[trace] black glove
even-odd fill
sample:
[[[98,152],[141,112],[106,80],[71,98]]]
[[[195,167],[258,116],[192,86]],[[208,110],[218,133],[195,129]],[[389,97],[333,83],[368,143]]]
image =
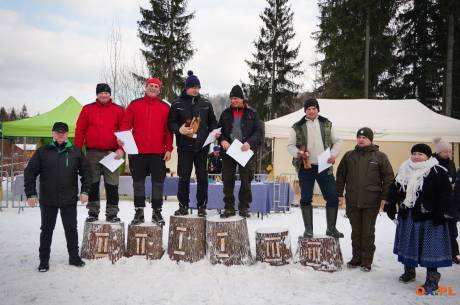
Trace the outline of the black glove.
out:
[[[392,205],[387,202],[384,206],[383,211],[386,212],[388,217],[392,220],[394,220],[396,216],[396,206],[394,205]]]

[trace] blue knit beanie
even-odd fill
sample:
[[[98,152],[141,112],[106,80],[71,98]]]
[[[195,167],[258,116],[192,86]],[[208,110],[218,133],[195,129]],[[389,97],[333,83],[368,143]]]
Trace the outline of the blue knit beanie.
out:
[[[188,71],[188,76],[185,82],[185,89],[187,89],[193,87],[197,87],[201,88],[200,82],[198,78],[198,77],[193,74],[193,71]]]

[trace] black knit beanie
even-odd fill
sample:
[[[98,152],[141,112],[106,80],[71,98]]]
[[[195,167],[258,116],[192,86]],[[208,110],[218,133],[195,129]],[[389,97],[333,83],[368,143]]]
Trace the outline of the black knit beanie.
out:
[[[239,98],[244,99],[244,94],[242,89],[239,85],[235,85],[231,90],[229,97],[231,97],[229,98],[235,97]]]
[[[199,80],[198,77],[193,74],[193,71],[188,71],[188,76],[185,82],[185,87],[186,89],[194,87],[197,87],[201,88],[201,85]]]
[[[320,109],[319,104],[317,100],[314,98],[311,98],[307,99],[304,103],[304,112],[308,107],[315,106],[318,110],[319,111]]]
[[[96,95],[102,92],[109,92],[107,93],[111,94],[111,89],[109,85],[105,83],[99,83],[98,85],[97,83],[96,90]]]
[[[431,147],[426,144],[422,143],[420,143],[415,145],[414,145],[411,150],[411,154],[413,154],[415,152],[423,153],[424,154],[428,157],[431,157],[432,153]]]
[[[367,138],[372,142],[373,140],[374,134],[372,130],[370,128],[366,127],[361,127],[357,132],[357,137],[361,136],[365,136]]]

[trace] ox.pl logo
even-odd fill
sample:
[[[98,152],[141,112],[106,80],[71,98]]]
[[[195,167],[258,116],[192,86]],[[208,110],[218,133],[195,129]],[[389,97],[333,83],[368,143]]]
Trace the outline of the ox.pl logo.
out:
[[[439,288],[435,291],[428,291],[422,286],[418,286],[420,287],[416,287],[416,295],[418,296],[431,295],[438,296],[442,296],[451,297],[456,295],[455,291],[454,291],[453,287],[445,286],[439,286]]]

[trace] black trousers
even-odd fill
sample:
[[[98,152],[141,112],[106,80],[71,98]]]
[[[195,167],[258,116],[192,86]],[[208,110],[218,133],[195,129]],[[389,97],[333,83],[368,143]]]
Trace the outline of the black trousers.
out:
[[[40,261],[49,261],[50,256],[53,232],[55,227],[58,211],[60,211],[61,218],[65,233],[67,244],[67,248],[70,258],[78,257],[78,245],[77,218],[77,208],[76,204],[62,207],[57,207],[42,205],[40,205],[41,217],[41,226],[39,254]]]
[[[234,210],[235,201],[234,192],[236,169],[238,165],[238,168],[240,179],[241,184],[238,196],[239,202],[238,210],[245,210],[249,209],[252,199],[251,182],[254,178],[255,162],[255,157],[252,157],[248,162],[244,168],[240,165],[233,159],[225,154],[222,158],[222,163],[223,167],[222,171],[223,183],[224,201],[226,210]]]
[[[197,207],[206,207],[208,194],[208,186],[207,163],[207,149],[199,152],[185,151],[178,152],[178,171],[179,179],[178,192],[177,196],[180,204],[187,207],[189,203],[190,180],[193,164],[195,167],[195,173],[197,180]]]
[[[452,251],[452,255],[455,256],[459,255],[459,246],[457,241],[458,233],[457,223],[454,221],[449,221],[448,224],[449,231],[451,243]]]
[[[162,208],[163,202],[163,189],[166,172],[166,168],[163,154],[139,154],[137,155],[129,155],[129,163],[131,174],[133,179],[134,199],[134,205],[136,208],[145,207],[145,179],[150,173],[152,184],[152,196],[151,201],[153,209]]]

